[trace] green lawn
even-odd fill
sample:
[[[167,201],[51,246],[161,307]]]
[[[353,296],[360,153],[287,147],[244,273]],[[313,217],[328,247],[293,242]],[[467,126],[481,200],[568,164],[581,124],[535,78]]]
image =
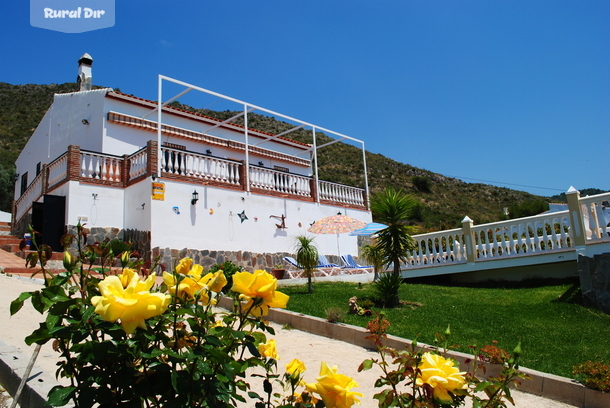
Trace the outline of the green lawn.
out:
[[[391,324],[389,334],[432,344],[436,332],[443,333],[449,323],[452,331],[451,342],[459,351],[470,352],[469,345],[483,346],[497,340],[498,346],[511,352],[518,341],[522,342],[523,353],[522,366],[545,372],[572,378],[572,366],[590,359],[610,364],[610,316],[596,310],[585,308],[578,303],[577,282],[564,282],[548,284],[524,283],[502,287],[464,286],[415,283],[403,284],[400,291],[401,301],[422,303],[421,307],[412,308],[406,305],[396,309],[383,310]],[[324,318],[326,309],[330,307],[341,307],[347,313],[344,322],[364,327],[370,318],[347,314],[349,297],[357,296],[360,300],[373,297],[372,284],[364,285],[359,289],[356,283],[315,283],[313,295],[306,294],[306,287],[285,287],[280,290],[291,296],[287,309],[294,311]]]

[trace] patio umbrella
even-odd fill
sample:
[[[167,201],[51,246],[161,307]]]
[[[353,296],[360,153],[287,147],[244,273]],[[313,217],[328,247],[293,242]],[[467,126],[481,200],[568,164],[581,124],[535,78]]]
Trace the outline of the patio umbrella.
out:
[[[370,223],[365,225],[365,227],[352,231],[348,234],[351,236],[368,236],[374,234],[379,231],[385,228],[387,228],[387,225],[379,223]]]
[[[345,215],[331,215],[323,218],[315,222],[307,231],[316,234],[337,234],[337,243],[338,253],[340,257],[339,234],[347,233],[366,226],[364,222],[355,219]]]

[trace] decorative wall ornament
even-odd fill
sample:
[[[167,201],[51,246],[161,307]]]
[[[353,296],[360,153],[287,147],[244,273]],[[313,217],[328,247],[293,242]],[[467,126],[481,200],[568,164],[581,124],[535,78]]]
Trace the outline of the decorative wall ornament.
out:
[[[240,220],[242,224],[245,220],[249,219],[248,218],[245,213],[245,210],[241,211],[243,212],[237,214],[240,219]]]
[[[275,224],[278,229],[286,229],[285,221],[286,217],[286,216],[282,214],[283,215],[279,216],[270,215],[269,218],[274,218],[279,220],[282,222],[279,224]]]

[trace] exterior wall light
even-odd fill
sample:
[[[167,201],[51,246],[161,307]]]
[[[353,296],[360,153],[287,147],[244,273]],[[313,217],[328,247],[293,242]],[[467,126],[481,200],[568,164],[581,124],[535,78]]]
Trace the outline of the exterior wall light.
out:
[[[82,121],[81,121],[83,125],[88,125],[91,123],[86,119],[82,119]]]
[[[213,152],[209,149],[207,149],[206,152],[207,155],[211,155],[212,153]]]
[[[192,193],[192,197],[191,204],[194,205],[196,204],[199,198],[198,199],[198,194],[196,190]]]

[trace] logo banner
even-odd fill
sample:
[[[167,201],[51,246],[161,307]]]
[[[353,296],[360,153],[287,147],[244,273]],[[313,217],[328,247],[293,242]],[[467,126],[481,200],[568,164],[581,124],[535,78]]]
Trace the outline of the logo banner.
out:
[[[30,0],[30,24],[35,27],[67,33],[79,33],[106,28],[113,27],[115,23],[115,0]]]

